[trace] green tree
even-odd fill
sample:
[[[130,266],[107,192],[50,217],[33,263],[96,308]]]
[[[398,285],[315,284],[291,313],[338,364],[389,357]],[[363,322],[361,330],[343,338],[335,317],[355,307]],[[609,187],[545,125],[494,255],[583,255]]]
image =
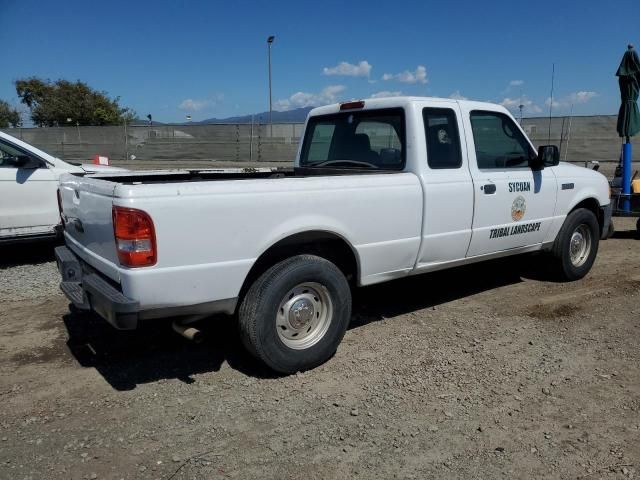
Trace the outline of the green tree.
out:
[[[11,107],[9,103],[0,99],[0,128],[6,128],[10,126],[17,127],[20,123],[20,114],[15,108]]]
[[[33,123],[38,126],[47,126],[66,125],[69,118],[73,124],[86,125],[117,125],[134,118],[135,114],[132,110],[119,106],[119,96],[114,99],[109,98],[106,92],[101,92],[93,89],[81,81],[71,82],[61,79],[54,82],[32,77],[30,78],[17,80],[15,84],[17,95],[30,110]]]

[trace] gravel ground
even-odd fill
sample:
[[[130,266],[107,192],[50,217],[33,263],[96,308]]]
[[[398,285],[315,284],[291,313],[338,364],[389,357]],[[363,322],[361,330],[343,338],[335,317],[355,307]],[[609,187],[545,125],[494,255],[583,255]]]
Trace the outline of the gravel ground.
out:
[[[117,332],[93,315],[73,315],[58,288],[51,244],[39,244],[0,251],[0,479],[70,478],[158,479],[288,478],[637,478],[640,471],[640,257],[632,220],[618,220],[616,237],[603,243],[596,264],[586,279],[565,285],[549,281],[536,256],[490,262],[357,290],[352,325],[334,359],[312,371],[288,377],[275,377],[243,352],[232,319],[219,317],[200,322],[208,340],[199,345],[189,344],[160,321],[137,332]]]
[[[49,261],[44,261],[40,263],[30,263],[22,265],[15,265],[0,271],[0,306],[4,302],[41,299],[45,299],[58,296],[60,279],[58,278],[58,274],[55,262]],[[51,245],[38,245],[36,248],[45,248],[51,251]]]

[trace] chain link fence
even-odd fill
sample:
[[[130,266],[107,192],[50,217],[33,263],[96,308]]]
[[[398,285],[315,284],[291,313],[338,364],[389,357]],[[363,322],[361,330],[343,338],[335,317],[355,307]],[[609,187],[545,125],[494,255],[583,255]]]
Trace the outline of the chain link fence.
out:
[[[549,117],[528,118],[522,119],[522,127],[536,146],[549,144],[556,145],[560,148],[560,157],[562,161],[577,162],[593,161],[608,162],[618,162],[621,151],[622,140],[616,132],[617,115],[600,115],[598,116],[554,117],[549,122]],[[633,162],[640,162],[640,137],[634,137],[632,141],[634,145],[633,154]]]
[[[280,162],[291,163],[295,157],[299,140],[303,132],[303,123],[284,123],[280,124],[206,124],[87,127],[66,126],[62,127],[5,129],[4,131],[56,156],[71,161],[86,162],[96,155],[106,155],[112,160],[129,164],[152,162],[156,165],[178,160],[181,164],[208,162]],[[596,160],[603,162],[618,162],[621,141],[616,132],[616,115],[605,116],[553,117],[549,134],[549,118],[524,118],[521,125],[536,145],[555,144],[561,148],[561,159],[573,162],[580,162]],[[634,161],[640,161],[640,141],[637,136],[634,140]]]
[[[151,161],[158,162],[178,160],[185,162],[193,161],[252,162],[292,162],[296,154],[298,142],[303,130],[303,124],[299,123],[283,124],[230,124],[122,126],[87,127],[80,126],[4,129],[3,131],[65,160],[85,162],[95,155],[104,155],[115,161]]]

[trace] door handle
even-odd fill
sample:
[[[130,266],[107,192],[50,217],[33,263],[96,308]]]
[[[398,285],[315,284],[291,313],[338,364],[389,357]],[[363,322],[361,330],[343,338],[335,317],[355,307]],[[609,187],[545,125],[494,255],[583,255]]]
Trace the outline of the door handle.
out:
[[[485,194],[494,194],[496,191],[496,185],[494,184],[485,184],[482,188]]]

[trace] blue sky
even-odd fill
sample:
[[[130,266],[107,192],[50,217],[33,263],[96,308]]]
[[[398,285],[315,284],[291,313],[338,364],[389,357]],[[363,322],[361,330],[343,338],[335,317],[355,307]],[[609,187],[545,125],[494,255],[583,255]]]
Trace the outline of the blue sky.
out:
[[[618,0],[605,6],[599,1],[394,1],[229,1],[64,1],[0,0],[0,38],[2,65],[0,69],[0,98],[17,104],[13,80],[27,76],[86,81],[90,86],[120,97],[123,105],[134,108],[140,117],[150,113],[159,121],[183,121],[188,113],[196,120],[260,112],[268,109],[267,35],[277,36],[273,48],[273,98],[277,110],[321,104],[391,92],[411,95],[456,96],[502,103],[515,110],[522,100],[525,116],[547,115],[552,62],[556,65],[554,114],[567,113],[572,103],[574,114],[616,114],[620,97],[614,73],[628,42],[640,44],[640,1]]]

